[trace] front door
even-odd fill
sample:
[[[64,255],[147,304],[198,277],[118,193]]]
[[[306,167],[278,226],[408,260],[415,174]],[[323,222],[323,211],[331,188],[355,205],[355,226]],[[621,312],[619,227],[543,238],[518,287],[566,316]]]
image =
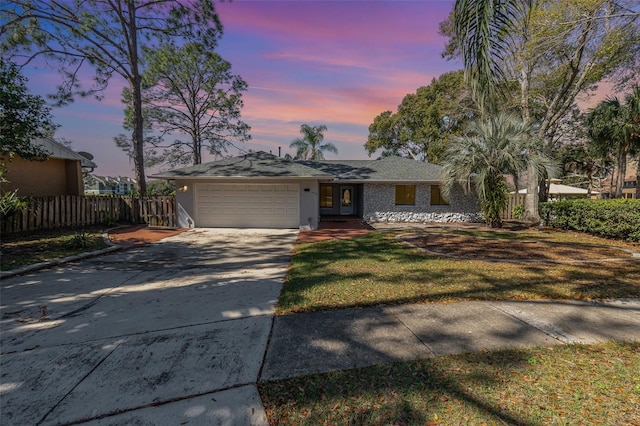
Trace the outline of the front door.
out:
[[[354,197],[353,186],[340,186],[340,215],[354,215]]]

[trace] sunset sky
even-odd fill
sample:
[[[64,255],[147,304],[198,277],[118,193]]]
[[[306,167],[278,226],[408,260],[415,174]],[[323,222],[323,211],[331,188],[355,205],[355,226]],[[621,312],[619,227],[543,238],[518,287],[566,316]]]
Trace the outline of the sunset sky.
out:
[[[232,71],[245,79],[250,87],[244,94],[243,120],[251,126],[252,141],[235,144],[243,150],[261,150],[294,154],[288,144],[298,136],[301,124],[326,124],[325,140],[336,145],[339,155],[327,154],[327,158],[367,159],[365,148],[369,126],[377,115],[386,110],[395,111],[404,96],[429,83],[443,73],[461,68],[460,61],[448,61],[440,57],[447,39],[438,34],[439,23],[446,19],[453,7],[454,0],[359,0],[307,1],[236,0],[215,3],[224,28],[218,52],[233,65]],[[55,120],[61,126],[55,135],[71,141],[73,149],[92,153],[98,166],[95,175],[133,176],[133,163],[113,142],[114,137],[122,132],[123,106],[120,100],[125,81],[114,75],[102,101],[78,98],[72,105],[52,110]],[[30,91],[43,96],[53,92],[61,77],[50,69],[32,67],[25,70]],[[610,92],[611,88],[604,84],[600,94],[581,106],[590,106]],[[92,75],[89,68],[83,74],[88,88]],[[238,155],[238,149],[231,148],[227,154]],[[147,176],[160,170],[149,169]]]
[[[441,59],[445,39],[438,35],[438,24],[446,18],[453,6],[453,1],[422,0],[416,1],[263,1],[236,0],[215,4],[225,29],[218,51],[248,83],[249,89],[244,95],[243,119],[251,126],[251,142],[237,144],[240,148],[277,152],[280,146],[283,154],[290,152],[289,143],[298,136],[301,124],[325,124],[328,128],[324,139],[337,145],[339,155],[328,154],[327,158],[364,159],[367,155],[364,149],[369,127],[375,116],[386,110],[395,110],[403,97],[445,72],[460,68],[460,63]],[[103,100],[77,99],[72,105],[52,110],[55,120],[61,126],[55,135],[71,140],[74,150],[92,152],[98,165],[95,174],[133,176],[133,165],[125,154],[114,145],[113,138],[123,132],[120,96],[124,81],[116,76],[112,80]],[[28,85],[33,93],[44,95],[52,92],[59,78],[55,72],[47,69],[27,69]],[[238,151],[232,148],[229,153],[235,155]],[[87,84],[92,75],[87,72]]]

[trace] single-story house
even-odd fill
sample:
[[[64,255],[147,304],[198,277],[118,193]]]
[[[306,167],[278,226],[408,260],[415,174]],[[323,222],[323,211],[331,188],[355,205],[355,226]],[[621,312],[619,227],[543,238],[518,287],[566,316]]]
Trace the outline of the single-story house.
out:
[[[17,190],[20,197],[37,197],[67,195],[83,195],[83,172],[91,171],[97,166],[90,159],[49,138],[35,139],[33,144],[42,146],[50,155],[46,161],[31,161],[24,159],[17,155],[10,161],[4,160],[6,171],[5,177],[10,182],[1,184],[2,191],[7,192]]]
[[[391,157],[375,160],[344,160],[298,161],[284,159],[265,152],[250,152],[248,154],[152,175],[151,178],[174,180],[176,184],[176,198],[178,213],[178,225],[182,227],[251,227],[316,229],[322,217],[333,216],[361,218],[370,222],[429,222],[480,221],[479,205],[475,194],[465,194],[457,190],[447,202],[440,192],[440,166],[399,157]]]

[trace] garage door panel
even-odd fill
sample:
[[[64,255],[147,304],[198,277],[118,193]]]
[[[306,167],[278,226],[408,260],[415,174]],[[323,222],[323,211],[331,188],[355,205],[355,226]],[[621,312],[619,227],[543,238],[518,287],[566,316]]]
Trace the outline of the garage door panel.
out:
[[[300,197],[298,184],[196,184],[196,225],[208,227],[259,227],[282,228],[297,228],[299,224],[299,203]]]

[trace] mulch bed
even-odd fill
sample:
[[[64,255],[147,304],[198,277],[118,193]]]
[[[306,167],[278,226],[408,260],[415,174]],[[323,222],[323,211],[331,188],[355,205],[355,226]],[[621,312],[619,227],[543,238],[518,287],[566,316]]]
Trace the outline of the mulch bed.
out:
[[[138,246],[158,241],[165,238],[179,234],[187,230],[186,228],[171,229],[147,227],[146,225],[141,225],[137,226],[123,227],[111,229],[108,234],[109,240],[113,243],[126,246]]]
[[[613,247],[563,243],[555,243],[539,241],[529,241],[483,238],[446,234],[422,234],[414,236],[408,236],[402,239],[428,251],[444,255],[474,259],[489,259],[512,260],[524,259],[561,261],[590,260],[597,260],[613,258],[631,258],[631,254]]]
[[[363,236],[369,233],[371,228],[357,220],[332,220],[328,221],[320,221],[319,229],[313,230],[300,230],[298,238],[298,242],[314,242],[332,239],[348,239]]]

